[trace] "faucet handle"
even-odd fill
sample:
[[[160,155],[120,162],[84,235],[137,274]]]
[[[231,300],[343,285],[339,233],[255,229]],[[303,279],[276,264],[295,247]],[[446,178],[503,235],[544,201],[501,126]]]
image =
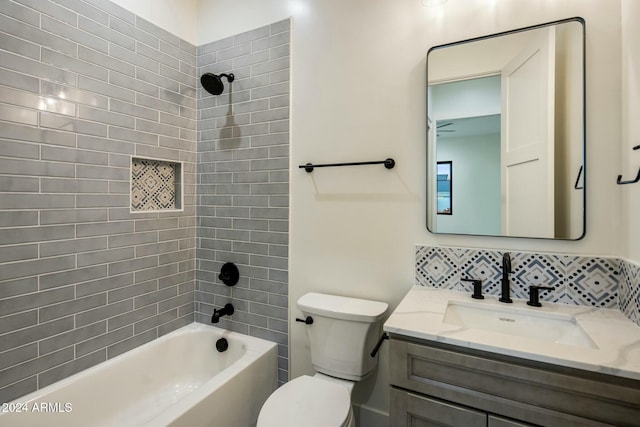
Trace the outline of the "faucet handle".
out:
[[[461,281],[470,282],[474,283],[473,284],[473,291],[472,298],[477,299],[484,299],[484,297],[482,294],[482,280],[479,279],[461,278]]]
[[[542,305],[539,301],[539,291],[544,290],[553,290],[556,288],[552,287],[548,287],[536,285],[532,285],[530,286],[529,287],[530,293],[529,300],[526,305],[528,305],[536,307],[541,307]]]

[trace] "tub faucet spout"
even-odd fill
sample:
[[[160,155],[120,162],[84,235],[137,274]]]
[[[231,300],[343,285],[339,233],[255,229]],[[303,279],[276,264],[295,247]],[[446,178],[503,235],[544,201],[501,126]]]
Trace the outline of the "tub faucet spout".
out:
[[[504,253],[502,261],[502,269],[501,292],[501,296],[499,299],[500,302],[507,303],[511,303],[513,302],[510,296],[510,286],[509,275],[512,271],[511,264],[511,258],[509,253]]]
[[[234,308],[232,304],[228,303],[224,306],[224,307],[218,310],[219,309],[214,309],[214,312],[212,316],[211,322],[215,324],[219,322],[220,318],[221,317],[226,315],[231,316],[234,312]]]

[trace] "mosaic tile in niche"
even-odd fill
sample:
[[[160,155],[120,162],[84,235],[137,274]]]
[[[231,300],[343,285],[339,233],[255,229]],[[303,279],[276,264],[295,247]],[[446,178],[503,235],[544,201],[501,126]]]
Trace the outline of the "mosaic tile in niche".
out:
[[[176,210],[181,208],[179,195],[180,191],[179,187],[180,183],[180,164],[166,161],[137,158],[132,158],[131,175],[131,211],[138,211]]]

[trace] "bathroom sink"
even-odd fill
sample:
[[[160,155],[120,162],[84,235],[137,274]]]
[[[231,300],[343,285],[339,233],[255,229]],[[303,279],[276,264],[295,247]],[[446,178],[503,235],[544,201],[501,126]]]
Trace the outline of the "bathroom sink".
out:
[[[588,335],[572,316],[560,314],[509,307],[498,307],[494,305],[485,306],[480,303],[470,303],[449,300],[442,322],[447,324],[488,331],[515,336],[524,337],[542,341],[594,349],[598,348]]]

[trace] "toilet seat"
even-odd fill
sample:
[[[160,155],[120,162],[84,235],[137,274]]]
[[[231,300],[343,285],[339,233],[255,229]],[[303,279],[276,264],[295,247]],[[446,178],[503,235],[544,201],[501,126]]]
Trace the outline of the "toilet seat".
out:
[[[290,426],[321,427],[344,427],[349,425],[353,416],[351,409],[351,398],[348,389],[342,385],[319,378],[307,376],[302,376],[285,384],[277,390],[267,399],[260,412],[257,423],[257,427],[277,427]]]

